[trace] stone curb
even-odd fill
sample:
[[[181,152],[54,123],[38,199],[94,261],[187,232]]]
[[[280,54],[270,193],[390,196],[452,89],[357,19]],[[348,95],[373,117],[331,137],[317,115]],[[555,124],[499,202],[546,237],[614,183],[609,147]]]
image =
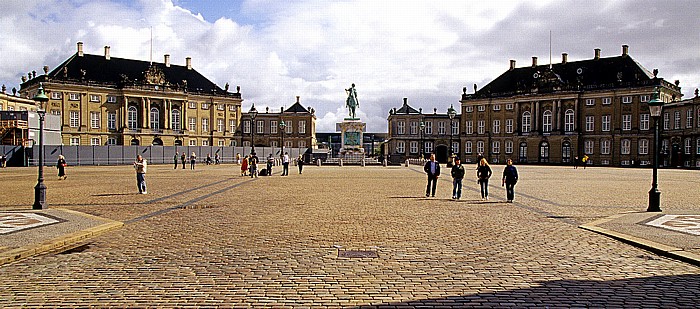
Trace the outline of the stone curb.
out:
[[[698,266],[700,266],[700,255],[685,251],[683,249],[670,246],[659,243],[634,236],[599,227],[597,225],[602,224],[627,215],[629,213],[623,213],[594,221],[590,223],[578,226],[579,228],[597,233],[649,251],[657,254],[663,256],[678,260]]]
[[[99,221],[106,221],[106,223],[79,231],[64,235],[58,237],[38,244],[33,244],[3,252],[0,252],[0,266],[34,256],[47,253],[67,251],[72,248],[77,244],[112,230],[122,227],[124,223],[119,221],[115,221],[67,209],[60,209],[62,211],[85,217]]]

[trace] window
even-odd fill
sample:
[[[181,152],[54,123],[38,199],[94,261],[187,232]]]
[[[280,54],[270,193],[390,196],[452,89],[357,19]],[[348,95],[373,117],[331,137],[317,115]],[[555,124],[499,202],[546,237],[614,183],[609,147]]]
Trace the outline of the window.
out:
[[[639,153],[640,155],[644,155],[648,154],[648,140],[644,139],[640,139],[639,142]]]
[[[546,110],[543,114],[542,125],[543,123],[543,132],[551,132],[552,130],[552,113],[550,110]]]
[[[459,149],[459,142],[452,142],[452,153],[458,153]]]
[[[477,108],[478,111],[481,112],[485,111],[485,105],[478,105]]]
[[[495,154],[499,154],[500,152],[500,141],[493,141],[492,144],[492,153]]]
[[[610,131],[611,117],[610,115],[605,115],[601,116],[601,126],[602,124],[601,130],[605,132],[606,132]]]
[[[588,155],[589,155],[593,154],[594,146],[594,141],[592,140],[586,140],[584,143],[584,153]]]
[[[270,123],[270,133],[272,134],[276,134],[278,133],[277,129],[278,123],[279,122],[275,120],[271,120]]]
[[[113,137],[109,137],[107,140],[107,145],[117,145],[117,139]]]
[[[451,134],[454,135],[459,135],[459,127],[460,123],[457,121],[451,123]]]
[[[405,134],[405,122],[403,121],[398,121],[397,126],[398,126],[398,130],[397,134],[401,135]]]
[[[236,110],[236,106],[234,105],[229,105],[228,108],[229,106],[229,111],[231,111],[235,112]]]
[[[171,113],[171,129],[177,131],[181,130],[181,115],[179,110],[172,110]]]
[[[217,106],[217,110],[223,111],[224,109],[225,111],[225,106],[222,104],[218,104]]]
[[[493,110],[496,111],[500,111],[501,109],[501,108],[500,104],[494,104],[493,106]]]
[[[628,139],[624,139],[622,140],[621,141],[621,154],[625,154],[626,155],[630,154],[631,150],[631,141]]]
[[[586,116],[586,130],[587,132],[591,132],[594,131],[594,116]]]
[[[127,126],[129,130],[136,130],[138,126],[137,123],[137,108],[134,106],[130,106],[128,107],[127,116]]]
[[[112,130],[116,129],[116,113],[107,112],[108,124],[108,129]]]
[[[465,153],[470,154],[472,153],[472,142],[470,141],[466,141],[465,144]],[[700,138],[699,140],[699,146],[700,144]],[[700,149],[700,145],[699,148],[697,149]]]
[[[522,162],[527,162],[527,143],[525,142],[521,142],[519,145],[519,161]]]
[[[445,135],[446,130],[445,129],[445,122],[443,121],[439,121],[438,124],[438,134],[441,135]]]
[[[601,140],[600,147],[601,154],[608,155],[610,154],[611,146],[611,141],[607,139],[603,139],[605,140]]]
[[[632,97],[630,96],[623,96],[622,99],[622,103],[623,103],[627,104],[632,103]]]
[[[471,120],[467,121],[466,120],[466,124],[465,133],[468,134],[473,134],[473,121]]]
[[[482,141],[477,141],[476,145],[477,151],[477,153],[479,153],[483,154],[484,152],[484,142]]]
[[[432,153],[433,151],[433,142],[425,142],[425,149],[426,153]]]
[[[293,121],[290,120],[286,121],[285,133],[290,134],[294,133],[293,132],[292,122]]]
[[[150,126],[152,130],[159,130],[160,128],[159,123],[160,125],[159,118],[159,109],[155,107],[152,107],[150,110]]]
[[[202,143],[201,145],[204,146],[209,146],[209,140],[205,139],[204,139],[203,138]]]
[[[397,153],[405,153],[405,142],[401,141],[397,142]]]
[[[480,134],[484,134],[485,132],[485,121],[483,120],[479,120],[478,123],[477,133]]]
[[[229,122],[230,132],[232,133],[236,132],[236,120],[234,119],[230,119]]]
[[[432,121],[428,121],[426,122],[425,123],[425,134],[432,134],[432,123],[433,125]]]
[[[591,106],[595,105],[595,99],[591,98],[585,100],[585,105],[587,106]]]
[[[564,141],[562,144],[562,162],[571,162],[571,143],[568,141]]]
[[[219,140],[218,142],[218,146],[220,146],[220,147],[225,145],[225,141],[223,140]]]
[[[304,120],[300,120],[298,123],[299,130],[298,131],[299,134],[305,134],[306,132],[306,121]]]
[[[69,93],[69,100],[73,101],[77,101],[80,100],[80,94],[78,93]]]
[[[70,111],[70,118],[69,126],[73,128],[77,128],[80,124],[80,116],[78,111]]]
[[[197,103],[193,101],[189,101],[188,104],[188,108],[192,109],[196,109],[197,104],[195,104]]]
[[[72,146],[76,146],[80,145],[80,137],[71,137],[70,140],[70,145]]]
[[[691,154],[692,146],[692,140],[689,138],[687,138],[684,140],[685,154]]]
[[[194,117],[190,117],[188,121],[188,129],[191,131],[196,131],[196,118]]]
[[[197,142],[196,139],[190,139],[189,142],[189,146],[197,146]]]
[[[204,110],[208,110],[210,105],[209,103],[202,103],[201,105],[201,109]]]
[[[681,115],[680,111],[675,111],[674,114],[674,129],[680,129]]]
[[[699,137],[696,141],[696,154],[700,154],[700,139]]]
[[[640,130],[649,130],[650,128],[650,114],[640,114]]]
[[[107,103],[117,103],[117,97],[115,96],[110,96],[112,95],[108,96],[107,97]]]
[[[508,140],[504,142],[505,146],[505,153],[508,154],[512,154],[513,152],[513,141]]]
[[[622,129],[623,131],[627,131],[631,130],[632,115],[630,114],[624,114],[626,115],[622,115]]]
[[[62,96],[61,92],[56,91],[52,91],[54,92],[51,92],[51,99],[59,100],[63,97]]]
[[[94,137],[92,138],[91,139],[91,145],[93,146],[97,146],[101,145],[100,140],[100,138],[98,137]]]
[[[508,103],[505,105],[505,109],[508,110],[513,110],[513,103]]]
[[[243,142],[242,146],[245,147],[250,147],[251,144],[250,141],[243,141]]]
[[[88,97],[90,97],[90,102],[100,102],[101,97],[100,95],[96,95],[92,94]]]
[[[100,127],[100,113],[98,112],[90,112],[90,118],[91,128],[94,129],[99,129]]]
[[[224,132],[224,127],[225,127],[224,123],[224,119],[217,119],[217,131],[220,132]]]
[[[278,147],[278,142],[276,141],[270,141],[270,146],[273,147]]]
[[[202,133],[204,134],[209,133],[209,119],[207,118],[203,118],[201,119],[202,129]]]
[[[500,132],[500,120],[497,119],[493,121],[493,133],[495,134],[499,134]]]
[[[527,111],[522,114],[522,131],[523,133],[527,133],[531,131],[531,115],[529,111]]]
[[[291,141],[285,141],[284,146],[284,147],[288,148],[292,148],[293,146],[293,142]]]
[[[506,119],[505,122],[505,129],[506,133],[513,133],[513,119]]]
[[[466,106],[465,108],[465,112],[469,113],[473,112],[473,106]]]
[[[640,103],[648,103],[646,102],[650,101],[650,96],[648,95],[640,95]]]
[[[693,126],[693,111],[692,109],[688,109],[686,112],[686,128],[692,128]]]
[[[412,121],[410,124],[410,133],[411,135],[415,135],[418,134],[418,122],[416,121]]]
[[[668,112],[664,112],[666,113],[663,113],[663,129],[665,130],[669,130],[670,128],[670,115]]]
[[[305,148],[306,146],[306,141],[299,141],[298,143],[298,147],[301,148]]]
[[[61,111],[59,110],[51,110],[50,114],[51,112],[51,116],[52,115],[60,116],[61,115]],[[2,110],[2,105],[0,105],[0,110]]]
[[[606,98],[602,98],[602,104],[604,105],[608,105],[612,103],[612,99],[609,97],[604,97]]]
[[[263,134],[264,132],[264,120],[257,120],[256,125],[256,134]]]
[[[416,141],[411,141],[410,144],[410,153],[414,154],[417,153],[418,153],[418,142]]]
[[[566,132],[573,132],[575,128],[574,123],[574,111],[571,109],[569,109],[565,111],[564,128]]]

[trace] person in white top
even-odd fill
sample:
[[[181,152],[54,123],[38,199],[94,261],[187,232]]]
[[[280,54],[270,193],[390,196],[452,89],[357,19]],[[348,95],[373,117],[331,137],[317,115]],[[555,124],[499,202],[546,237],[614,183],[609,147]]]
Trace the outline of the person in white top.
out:
[[[140,194],[147,194],[146,186],[145,175],[147,171],[147,162],[141,155],[137,155],[136,160],[133,164],[136,171],[138,189]]]
[[[290,160],[289,156],[287,152],[285,152],[282,159],[283,169],[282,176],[288,176],[288,169]]]

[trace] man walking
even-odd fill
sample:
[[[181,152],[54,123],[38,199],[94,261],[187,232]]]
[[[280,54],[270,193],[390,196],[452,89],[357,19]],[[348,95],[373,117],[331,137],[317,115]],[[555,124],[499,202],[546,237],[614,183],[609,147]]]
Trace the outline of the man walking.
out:
[[[289,153],[285,152],[282,159],[283,169],[283,170],[282,176],[288,176],[288,171],[290,159],[288,154]]]
[[[147,194],[147,190],[146,185],[145,176],[147,169],[147,162],[141,155],[137,155],[136,160],[133,164],[136,171],[137,183],[138,189],[140,194]]]
[[[432,197],[435,197],[435,192],[438,179],[440,175],[440,168],[439,164],[435,160],[435,154],[431,152],[430,156],[430,160],[426,163],[423,170],[427,173],[428,179],[426,190],[426,197],[431,196],[431,183],[432,185]]]
[[[174,156],[174,169],[177,169],[178,166],[179,152],[176,152]]]
[[[461,164],[460,157],[454,157],[454,164],[451,169],[451,174],[453,178],[453,188],[452,199],[460,199],[462,191],[462,183],[465,173],[465,169]]]
[[[183,151],[182,155],[181,153],[182,169],[186,169],[186,153]]]
[[[259,162],[259,160],[254,151],[250,156],[249,162],[251,178],[256,178],[258,177],[257,170],[257,165]]]

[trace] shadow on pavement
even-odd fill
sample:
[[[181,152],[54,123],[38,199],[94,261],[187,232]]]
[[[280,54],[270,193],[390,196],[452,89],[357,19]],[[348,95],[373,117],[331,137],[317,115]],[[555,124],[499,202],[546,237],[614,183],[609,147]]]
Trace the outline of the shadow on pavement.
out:
[[[576,307],[591,308],[633,308],[645,307],[656,308],[671,307],[688,308],[697,308],[700,295],[700,275],[682,275],[678,276],[663,276],[605,281],[577,280],[561,280],[540,282],[541,286],[523,289],[517,289],[499,292],[474,294],[433,299],[413,300],[403,302],[374,304],[355,307],[356,308],[433,307],[437,308],[448,307],[456,308],[473,307],[508,307],[521,308],[525,307],[548,308]]]

